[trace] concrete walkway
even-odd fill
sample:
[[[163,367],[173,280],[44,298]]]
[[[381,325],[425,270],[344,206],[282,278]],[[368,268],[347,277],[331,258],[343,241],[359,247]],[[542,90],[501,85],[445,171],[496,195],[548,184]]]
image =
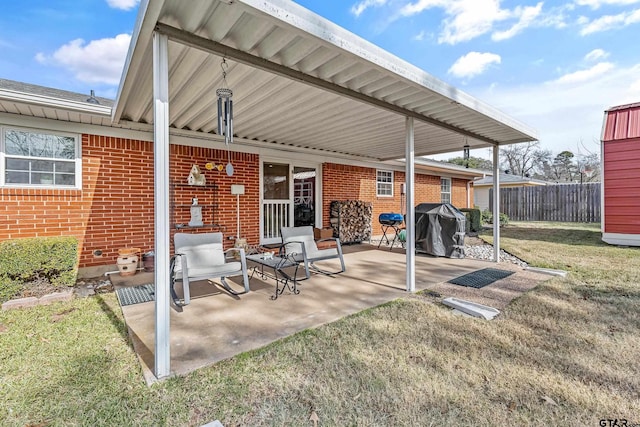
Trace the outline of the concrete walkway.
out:
[[[218,285],[202,281],[192,286],[192,302],[180,312],[176,309],[171,310],[171,370],[176,375],[183,375],[194,370],[260,347],[300,331],[318,326],[407,295],[405,288],[405,255],[403,250],[383,250],[365,244],[344,247],[347,272],[334,276],[317,274],[299,284],[300,294],[296,295],[286,292],[276,300],[269,299],[276,288],[272,279],[261,280],[256,274],[250,281],[252,292],[236,297],[227,293]],[[416,259],[416,290],[432,289],[445,296],[456,296],[502,309],[512,299],[550,277],[545,275],[527,272],[512,264],[498,264],[469,259],[452,259],[418,255]],[[156,380],[153,374],[155,302],[149,302],[121,307],[136,352],[140,358],[145,378],[149,384]],[[487,267],[513,270],[518,272],[482,289],[475,289],[444,283],[455,277]],[[124,277],[113,275],[112,280],[116,287],[153,283],[153,273],[140,273],[134,276]],[[329,269],[338,267],[338,262],[328,261],[321,265]]]

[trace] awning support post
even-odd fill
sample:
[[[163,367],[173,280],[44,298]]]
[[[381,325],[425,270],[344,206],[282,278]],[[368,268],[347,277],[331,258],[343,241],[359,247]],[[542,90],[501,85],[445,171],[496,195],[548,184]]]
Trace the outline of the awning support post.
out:
[[[495,145],[493,148],[493,207],[492,205],[493,213],[493,232],[494,242],[493,247],[494,251],[493,258],[493,262],[499,262],[500,258],[500,188],[499,183],[500,179],[499,176],[500,172],[499,165],[499,146]]]
[[[169,376],[170,372],[170,311],[169,270],[170,249],[169,206],[169,127],[168,40],[166,35],[154,31],[153,36],[153,85],[154,107],[154,224],[155,278],[155,357],[154,372],[157,379]]]
[[[406,261],[406,290],[409,292],[415,292],[415,212],[414,208],[415,202],[415,196],[414,192],[415,176],[414,129],[414,119],[411,117],[406,117],[406,135],[405,158],[406,205],[406,218],[405,222],[406,228],[406,239],[405,243]]]

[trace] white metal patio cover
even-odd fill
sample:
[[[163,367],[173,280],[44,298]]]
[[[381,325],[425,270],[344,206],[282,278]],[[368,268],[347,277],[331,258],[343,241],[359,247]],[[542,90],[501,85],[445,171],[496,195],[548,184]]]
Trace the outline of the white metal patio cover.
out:
[[[169,257],[169,133],[211,140],[212,147],[221,147],[216,127],[215,89],[222,86],[221,62],[224,56],[229,64],[227,83],[234,93],[234,144],[270,147],[286,151],[301,151],[348,159],[379,161],[406,158],[408,243],[415,240],[413,204],[414,156],[459,151],[467,143],[473,148],[494,147],[494,163],[497,167],[498,146],[538,139],[534,130],[300,6],[288,0],[142,0],[113,113],[113,122],[133,129],[138,124],[154,124],[155,187],[156,315],[155,372],[158,379],[170,375],[168,263]],[[407,251],[407,291],[415,291],[414,251]]]

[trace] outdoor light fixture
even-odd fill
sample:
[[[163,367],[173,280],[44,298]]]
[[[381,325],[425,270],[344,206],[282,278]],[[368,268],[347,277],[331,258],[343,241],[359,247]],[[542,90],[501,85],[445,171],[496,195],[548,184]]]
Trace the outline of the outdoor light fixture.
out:
[[[223,87],[216,90],[217,100],[217,120],[218,134],[225,137],[224,138],[225,145],[227,146],[228,162],[226,166],[226,172],[228,176],[233,176],[234,170],[233,166],[231,162],[231,157],[228,144],[233,143],[233,103],[232,98],[233,94],[232,90],[227,87],[226,77],[228,68],[228,64],[226,62],[226,58],[223,58],[221,65],[223,80]]]

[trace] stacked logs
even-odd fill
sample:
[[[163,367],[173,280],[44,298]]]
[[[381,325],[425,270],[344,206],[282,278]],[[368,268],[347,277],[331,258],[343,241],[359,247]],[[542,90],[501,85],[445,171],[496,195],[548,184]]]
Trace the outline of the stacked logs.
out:
[[[357,243],[370,240],[371,236],[372,212],[372,203],[358,200],[347,200],[345,201],[332,201],[330,205],[330,223],[333,230],[333,236],[339,238],[342,243]]]

